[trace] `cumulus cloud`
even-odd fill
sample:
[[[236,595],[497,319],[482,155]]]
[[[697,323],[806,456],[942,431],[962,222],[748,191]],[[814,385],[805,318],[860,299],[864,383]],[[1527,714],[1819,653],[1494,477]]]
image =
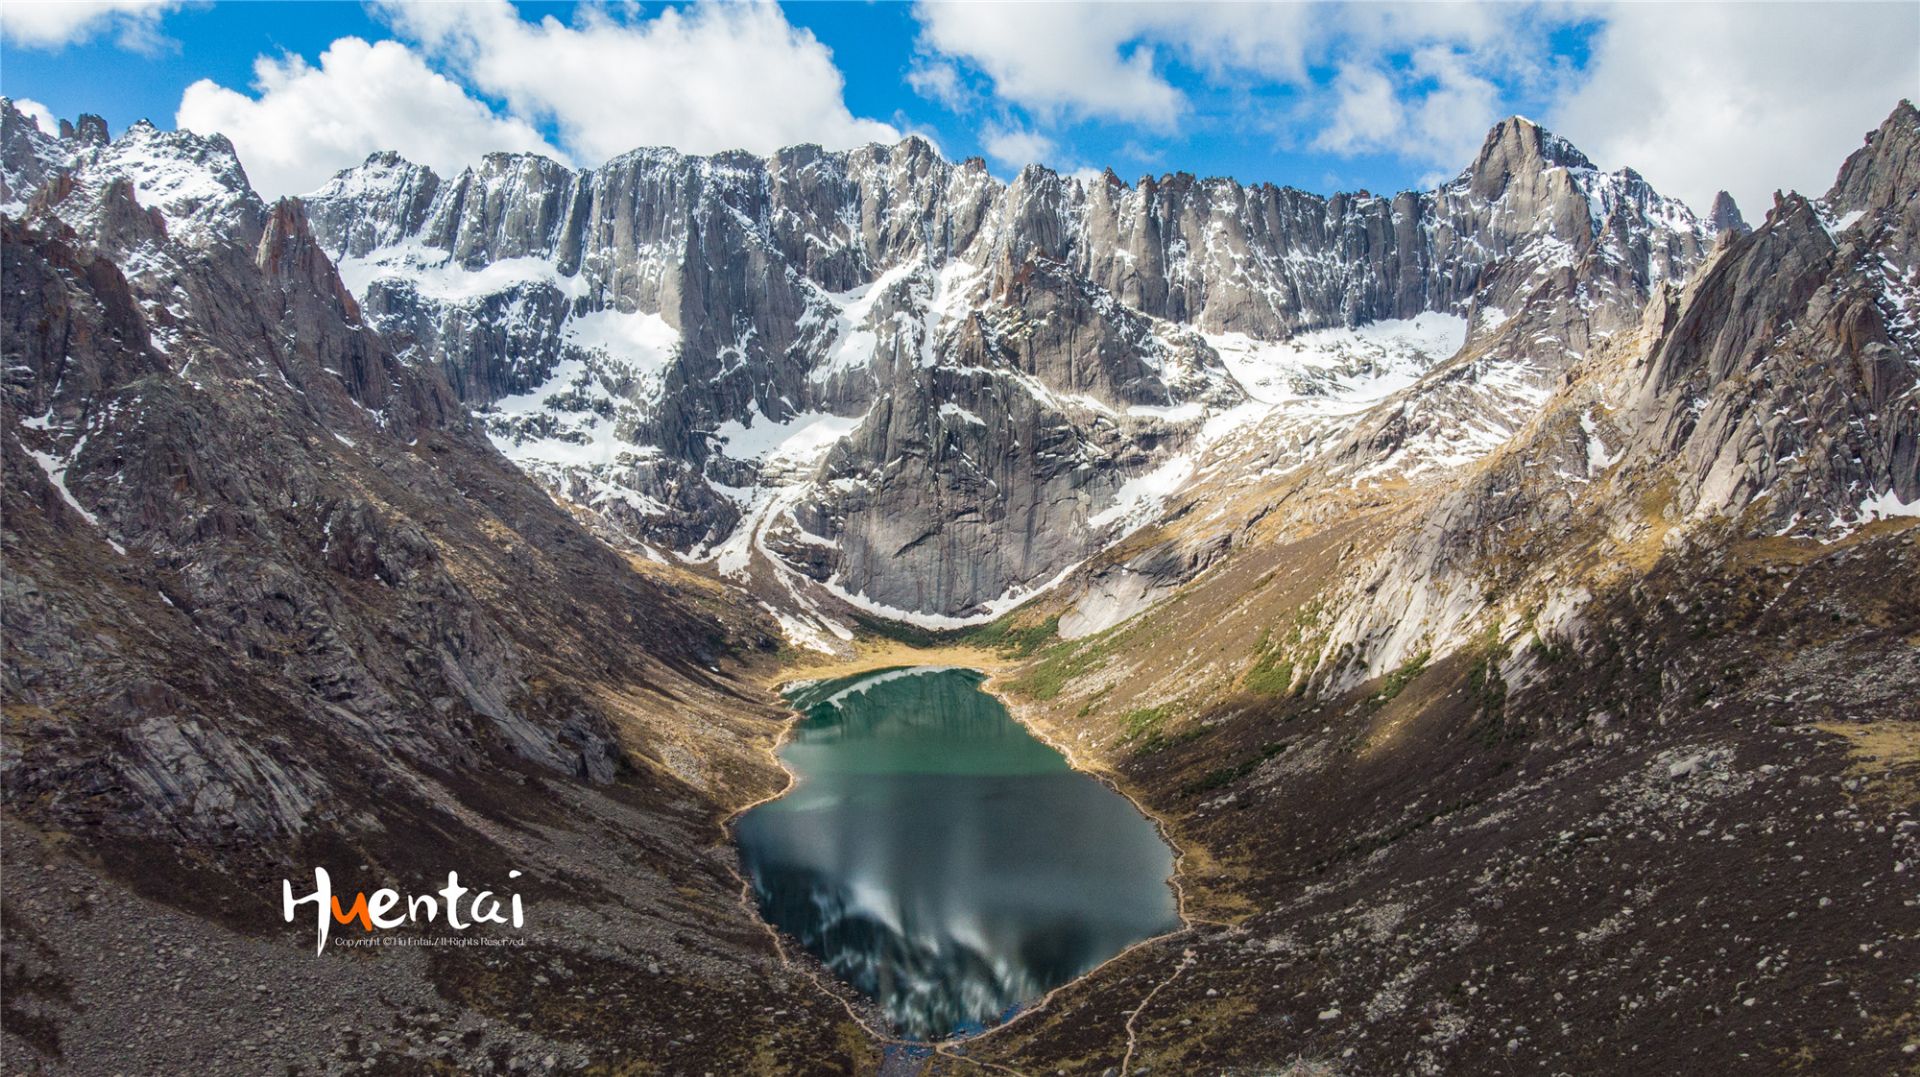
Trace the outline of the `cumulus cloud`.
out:
[[[916,8],[922,52],[983,74],[1002,105],[1023,109],[1045,128],[1080,120],[1116,121],[1168,132],[1192,111],[1192,101],[1170,78],[1177,64],[1183,77],[1237,90],[1253,85],[1290,87],[1295,93],[1287,109],[1237,118],[1243,130],[1277,129],[1283,142],[1304,142],[1341,155],[1389,153],[1427,165],[1460,166],[1502,112],[1502,85],[1533,90],[1560,74],[1540,61],[1549,34],[1583,14],[1572,8],[1511,4],[1423,4],[1273,5],[1227,3],[1157,4],[1147,3],[1043,5],[1010,20],[995,6],[923,2]]]
[[[941,104],[951,111],[965,111],[973,105],[974,95],[963,79],[957,67],[950,62],[931,60],[921,57],[909,68],[905,76],[908,86],[921,96]]]
[[[485,3],[430,5],[385,3],[379,8],[397,30],[480,92],[504,100],[512,114],[555,126],[564,145],[586,161],[598,161],[640,146],[664,145],[699,154],[740,148],[760,153],[807,141],[836,148],[899,140],[899,131],[889,124],[853,116],[844,102],[844,81],[829,52],[809,31],[793,27],[773,4],[715,4],[664,10],[652,18],[627,21],[587,4],[571,25],[549,16],[529,23],[505,0]]]
[[[1152,47],[1136,41],[1139,19],[1149,8],[1126,5],[1113,8],[1079,4],[1041,4],[1021,9],[1019,18],[1009,18],[1007,9],[995,4],[920,3],[915,9],[923,47],[934,53],[962,59],[985,73],[999,98],[1042,113],[1104,118],[1166,126],[1178,117],[1185,105],[1184,97],[1154,70]]]
[[[1341,65],[1330,89],[1333,103],[1327,120],[1313,141],[1316,147],[1340,154],[1389,153],[1417,162],[1456,169],[1470,159],[1505,105],[1500,90],[1490,78],[1476,69],[1475,55],[1460,47],[1435,45],[1415,49],[1406,62],[1391,72],[1379,64],[1352,62]],[[1422,185],[1435,176],[1443,171],[1424,175]]]
[[[18,46],[53,49],[88,40],[102,33],[114,33],[123,47],[150,52],[162,42],[157,29],[160,19],[169,11],[182,6],[182,0],[52,0],[13,0],[0,9],[0,37]]]
[[[1330,120],[1314,140],[1320,148],[1343,154],[1375,150],[1388,144],[1400,131],[1406,119],[1396,89],[1388,75],[1375,66],[1362,63],[1347,63],[1339,68],[1332,87],[1335,103]]]
[[[14,100],[13,104],[18,111],[34,123],[45,134],[55,136],[58,132],[58,120],[47,107],[40,102],[30,99],[21,98]]]
[[[1051,139],[1036,132],[1018,127],[990,124],[980,131],[981,144],[987,155],[1001,165],[1016,170],[1030,163],[1044,163],[1052,157],[1056,149],[1056,143]]]
[[[1305,72],[1301,30],[1308,16],[1306,8],[1281,5],[1128,3],[1041,4],[1023,8],[1015,19],[1000,5],[922,2],[915,7],[923,50],[963,61],[987,75],[998,98],[1049,118],[1092,118],[1138,123],[1165,129],[1187,112],[1188,100],[1165,76],[1156,63],[1164,54],[1216,75],[1252,71],[1273,77],[1298,78]]]
[[[1823,192],[1838,163],[1901,97],[1920,91],[1920,6],[1893,3],[1521,4],[1354,3],[1317,5],[1092,3],[1042,5],[1010,20],[1001,7],[920,1],[920,67],[948,64],[952,71],[924,77],[923,97],[947,104],[942,88],[974,79],[1029,134],[1072,146],[1063,129],[1083,121],[1130,124],[1154,133],[1175,134],[1182,124],[1226,121],[1244,132],[1267,130],[1282,145],[1307,146],[1340,156],[1389,155],[1422,169],[1424,183],[1463,166],[1494,121],[1517,110],[1537,115],[1609,167],[1634,166],[1660,188],[1703,208],[1723,185],[1748,207],[1763,209],[1775,187]],[[1226,91],[1229,114],[1196,115],[1203,85]],[[1590,55],[1567,50],[1554,36],[1567,29],[1590,42]],[[1248,86],[1286,88],[1281,105],[1242,94]]]
[[[255,189],[267,197],[310,192],[339,170],[359,163],[371,152],[388,149],[444,172],[455,172],[491,151],[530,151],[561,157],[525,120],[499,116],[452,81],[429,68],[419,55],[398,42],[341,38],[321,54],[317,68],[297,55],[256,59],[252,96],[203,79],[186,88],[176,116],[177,126],[204,134],[222,133],[232,141]]]
[[[1777,189],[1797,189],[1812,196],[1826,192],[1840,163],[1901,99],[1920,90],[1920,8],[1910,4],[1823,3],[1819,4],[1749,4],[1625,5],[1609,10],[1584,81],[1546,118],[1553,127],[1608,167],[1631,165],[1659,189],[1704,211],[1719,188],[1728,189],[1756,221]]]
[[[1410,67],[1418,98],[1409,118],[1411,157],[1432,161],[1465,164],[1483,141],[1490,127],[1500,118],[1503,104],[1498,87],[1478,66],[1478,56],[1464,49],[1444,46],[1428,46],[1415,51]]]

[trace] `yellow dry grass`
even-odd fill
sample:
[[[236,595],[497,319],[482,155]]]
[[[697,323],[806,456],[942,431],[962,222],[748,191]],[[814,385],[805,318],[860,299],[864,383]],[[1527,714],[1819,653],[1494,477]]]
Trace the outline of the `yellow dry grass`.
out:
[[[1894,806],[1911,807],[1920,803],[1920,721],[1889,720],[1863,723],[1818,723],[1819,730],[1847,739],[1851,760],[1850,772],[1867,780],[1864,795],[1891,801]]]
[[[827,680],[876,670],[904,666],[943,665],[964,666],[994,675],[1019,663],[995,651],[960,645],[918,647],[896,640],[868,638],[857,642],[855,656],[844,658],[811,653],[767,671],[762,682],[770,689],[800,679]]]

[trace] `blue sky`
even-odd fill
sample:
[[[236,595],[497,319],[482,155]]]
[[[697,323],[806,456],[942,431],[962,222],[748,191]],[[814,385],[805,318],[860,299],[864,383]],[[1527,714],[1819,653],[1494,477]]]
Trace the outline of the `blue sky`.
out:
[[[1461,168],[1493,121],[1518,111],[1555,127],[1609,168],[1629,164],[1699,209],[1724,185],[1754,211],[1775,186],[1822,191],[1843,155],[1903,97],[1920,91],[1920,4],[1614,6],[1601,4],[1263,5],[816,3],[708,6],[472,3],[421,7],[389,2],[111,3],[49,7],[15,1],[0,11],[0,91],[61,116],[100,112],[116,132],[137,118],[228,134],[266,194],[301,192],[375,148],[389,148],[447,170],[490,149],[534,149],[586,166],[638,144],[670,144],[696,153],[817,141],[834,147],[922,132],[952,158],[981,154],[1002,177],[1033,159],[1066,172],[1111,166],[1126,179],[1178,170],[1327,191],[1427,187]]]

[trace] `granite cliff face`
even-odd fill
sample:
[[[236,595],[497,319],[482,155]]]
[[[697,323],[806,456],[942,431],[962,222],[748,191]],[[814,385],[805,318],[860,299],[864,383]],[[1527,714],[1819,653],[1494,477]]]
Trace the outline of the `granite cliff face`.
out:
[[[1920,337],[1913,317],[1919,232],[1920,115],[1904,102],[1845,164],[1833,188],[1821,200],[1783,194],[1758,227],[1727,234],[1694,281],[1661,286],[1647,306],[1641,326],[1592,355],[1479,474],[1464,476],[1357,574],[1332,637],[1347,646],[1344,684],[1389,670],[1415,655],[1454,648],[1488,625],[1490,608],[1512,618],[1506,629],[1547,645],[1565,645],[1586,631],[1578,611],[1602,581],[1618,579],[1655,549],[1772,539],[1836,542],[1879,520],[1913,515],[1920,504]]]
[[[592,506],[634,539],[765,577],[817,599],[802,577],[876,612],[977,620],[1001,612],[1136,525],[1211,419],[1254,397],[1328,392],[1273,365],[1270,352],[1297,333],[1444,315],[1470,327],[1401,356],[1413,374],[1555,293],[1561,301],[1526,338],[1543,384],[1599,337],[1633,324],[1651,288],[1686,276],[1710,247],[1715,230],[1629,172],[1602,173],[1563,140],[1517,118],[1499,125],[1461,177],[1433,193],[1331,196],[1178,174],[1127,185],[1111,175],[1085,182],[1032,166],[1004,185],[977,160],[949,164],[920,139],[838,154],[803,146],[765,158],[640,150],[581,174],[536,157],[497,155],[449,180],[385,154],[341,175],[307,200],[317,234],[341,263],[370,320],[415,362],[436,364],[506,452],[562,495]],[[1378,374],[1364,357],[1348,374]]]

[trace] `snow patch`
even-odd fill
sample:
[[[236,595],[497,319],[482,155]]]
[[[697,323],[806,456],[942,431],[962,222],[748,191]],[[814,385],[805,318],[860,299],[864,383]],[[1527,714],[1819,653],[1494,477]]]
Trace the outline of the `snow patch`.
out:
[[[940,406],[938,413],[942,418],[957,418],[974,425],[985,426],[987,425],[983,419],[973,412],[957,404],[947,402]]]
[[[1920,497],[1912,502],[1902,501],[1894,491],[1890,489],[1884,493],[1863,499],[1859,506],[1859,517],[1862,521],[1903,517],[1920,517]]]
[[[878,340],[877,331],[869,326],[874,306],[893,285],[911,275],[917,267],[911,263],[905,263],[883,273],[872,282],[841,293],[819,293],[832,311],[834,322],[834,341],[823,364],[813,370],[809,378],[817,383],[837,374],[865,369],[871,363]]]
[[[67,505],[90,525],[104,534],[105,529],[96,515],[81,504],[66,485],[65,474],[71,465],[69,460],[63,460],[50,454],[28,448],[29,454],[46,474],[50,484],[60,495]],[[109,537],[105,540],[118,553],[124,556],[127,552],[124,546]],[[74,456],[78,453],[80,445],[74,447]]]
[[[980,604],[983,612],[964,616],[953,616],[909,611],[887,605],[847,590],[835,578],[821,585],[836,597],[860,610],[885,619],[937,631],[955,630],[989,623],[1033,598],[1055,588],[1080,567],[1081,561],[1065,567],[1054,577],[1036,586],[1013,588],[1001,596]]]
[[[1428,369],[1460,351],[1469,330],[1465,317],[1426,312],[1412,319],[1379,321],[1359,327],[1310,331],[1279,342],[1260,341],[1240,333],[1202,334],[1249,396],[1276,405],[1309,397],[1337,410],[1356,410],[1412,385]]]
[[[1621,452],[1609,453],[1604,441],[1600,438],[1592,410],[1589,409],[1581,415],[1580,425],[1586,437],[1587,474],[1591,476],[1612,466],[1620,459]]]
[[[830,634],[839,634],[850,640],[851,633],[836,624],[829,623],[827,629],[823,629],[822,624],[800,615],[782,610],[764,601],[759,603],[760,608],[775,620],[784,636],[793,644],[831,655],[840,653],[831,640]]]
[[[407,284],[421,297],[448,305],[466,306],[518,287],[536,284],[549,284],[570,299],[585,298],[590,286],[578,276],[562,275],[553,263],[536,257],[504,258],[471,270],[454,262],[450,253],[415,242],[381,249],[363,257],[341,258],[336,267],[343,283],[355,298],[364,302],[369,287],[375,282],[392,281]]]
[[[1129,417],[1147,417],[1156,418],[1169,423],[1185,423],[1201,418],[1206,412],[1205,406],[1197,401],[1189,401],[1181,404],[1168,406],[1156,405],[1132,405],[1127,408],[1126,413]]]
[[[840,416],[824,412],[799,413],[779,422],[758,415],[757,409],[750,412],[747,423],[733,420],[720,424],[712,435],[722,443],[721,453],[734,460],[807,464],[819,460],[830,447],[857,428],[865,416]]]
[[[680,345],[681,335],[657,313],[600,310],[569,318],[563,333],[563,340],[581,348],[600,352],[612,358],[623,361],[623,365],[639,374],[653,374],[665,369],[675,356]]]
[[[1182,454],[1171,457],[1151,471],[1127,479],[1116,492],[1114,503],[1088,519],[1089,527],[1097,529],[1120,525],[1131,531],[1145,524],[1158,515],[1165,501],[1192,476],[1195,465],[1192,455]]]

